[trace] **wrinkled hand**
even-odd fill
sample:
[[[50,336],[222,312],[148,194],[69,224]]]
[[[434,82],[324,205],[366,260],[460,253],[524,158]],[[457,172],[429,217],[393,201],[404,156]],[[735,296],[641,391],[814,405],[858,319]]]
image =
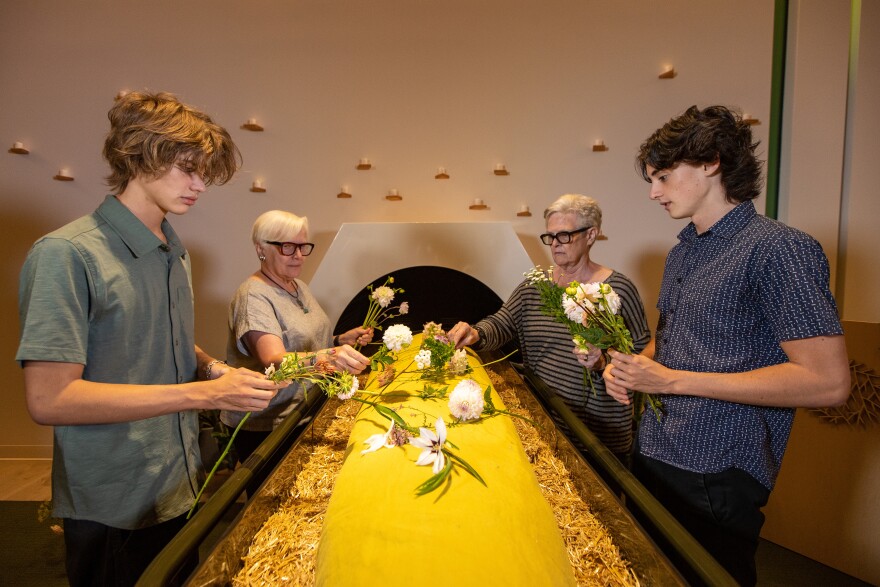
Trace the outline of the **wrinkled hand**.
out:
[[[370,360],[351,346],[345,343],[344,345],[334,348],[330,354],[326,355],[326,360],[332,364],[336,369],[346,371],[356,375],[361,373],[369,364]]]
[[[211,402],[215,409],[223,409],[237,411],[258,411],[266,408],[279,389],[286,386],[286,383],[276,383],[266,378],[264,374],[242,368],[225,368],[218,377],[206,383],[210,390]]]
[[[621,403],[628,404],[629,400],[627,390],[645,393],[669,393],[672,379],[673,370],[670,369],[643,355],[628,355],[609,349],[608,353],[612,360],[609,367],[605,368],[604,377],[608,394]]]
[[[447,332],[447,336],[451,342],[455,343],[455,348],[459,349],[463,347],[472,345],[479,341],[479,333],[466,322],[458,322],[454,327]]]
[[[576,358],[579,364],[589,370],[593,370],[600,361],[602,356],[602,350],[599,348],[587,343],[587,348],[583,349],[576,345],[572,351]]]
[[[352,346],[364,346],[372,342],[374,334],[374,329],[371,327],[367,328],[361,327],[357,327],[342,334],[337,337],[339,343],[342,345],[346,344]]]

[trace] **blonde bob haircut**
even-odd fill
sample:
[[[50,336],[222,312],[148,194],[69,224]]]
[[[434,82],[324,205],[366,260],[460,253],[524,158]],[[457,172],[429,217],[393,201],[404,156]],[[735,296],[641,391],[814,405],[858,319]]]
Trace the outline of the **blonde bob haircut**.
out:
[[[553,214],[561,214],[574,213],[578,220],[579,228],[584,228],[595,227],[601,230],[602,212],[597,201],[591,197],[578,194],[566,194],[561,196],[548,207],[544,212],[544,217],[545,221]]]
[[[208,115],[181,102],[171,93],[152,93],[130,92],[120,97],[107,114],[112,127],[105,140],[103,155],[109,164],[111,172],[105,179],[114,193],[122,193],[133,178],[140,177],[154,179],[162,176],[176,164],[185,171],[197,173],[207,185],[222,185],[231,179],[241,164],[241,155],[228,132],[214,122]]]
[[[301,217],[289,212],[280,210],[271,210],[260,215],[254,223],[252,231],[252,240],[255,245],[260,245],[266,241],[287,242],[296,237],[300,232],[304,232],[307,240],[309,235],[308,217]]]

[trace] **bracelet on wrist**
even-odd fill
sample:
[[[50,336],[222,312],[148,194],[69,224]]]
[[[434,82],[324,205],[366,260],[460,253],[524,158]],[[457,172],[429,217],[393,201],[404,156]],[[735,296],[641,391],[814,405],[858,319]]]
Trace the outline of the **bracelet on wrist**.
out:
[[[215,360],[217,359],[211,361],[206,365],[204,373],[205,373],[205,380],[212,380],[212,370],[215,364],[228,364],[223,360]]]

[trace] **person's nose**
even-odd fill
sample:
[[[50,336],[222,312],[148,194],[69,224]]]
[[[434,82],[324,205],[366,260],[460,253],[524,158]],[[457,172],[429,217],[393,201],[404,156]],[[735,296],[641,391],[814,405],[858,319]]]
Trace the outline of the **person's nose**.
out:
[[[191,173],[191,184],[190,188],[194,191],[200,193],[204,192],[206,190],[206,186],[205,182],[199,174],[195,173]]]
[[[660,184],[652,182],[650,186],[649,193],[649,198],[653,200],[658,199],[662,194],[662,190]]]

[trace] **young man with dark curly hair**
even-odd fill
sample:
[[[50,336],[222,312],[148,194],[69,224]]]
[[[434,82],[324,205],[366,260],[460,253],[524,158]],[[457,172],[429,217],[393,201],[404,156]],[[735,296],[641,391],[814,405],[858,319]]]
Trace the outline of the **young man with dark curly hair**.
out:
[[[807,234],[757,214],[752,202],[761,192],[761,168],[749,125],[727,108],[715,105],[701,110],[694,106],[659,129],[642,145],[636,161],[644,179],[651,184],[650,195],[672,218],[691,220],[667,258],[658,304],[660,317],[655,339],[636,357],[611,351],[612,361],[605,371],[608,393],[629,404],[633,390],[659,396],[665,412],[658,422],[649,409],[641,420],[632,472],[743,586],[756,584],[754,557],[764,517],[762,511],[776,480],[797,407],[835,406],[846,402],[850,389],[848,361],[836,305],[829,288],[829,265],[819,243]]]
[[[266,407],[278,388],[262,374],[244,369],[231,370],[196,347],[189,255],[165,217],[189,212],[209,184],[227,182],[239,167],[240,156],[229,134],[204,114],[166,94],[130,93],[120,98],[109,112],[111,127],[103,151],[112,171],[107,180],[112,192],[95,211],[39,239],[30,250],[21,273],[19,307],[22,332],[16,359],[23,365],[27,406],[36,423],[55,426],[52,483],[54,515],[63,519],[68,579],[71,585],[131,585],[181,527],[198,490],[197,476],[202,467],[198,447],[198,409],[260,410]]]

